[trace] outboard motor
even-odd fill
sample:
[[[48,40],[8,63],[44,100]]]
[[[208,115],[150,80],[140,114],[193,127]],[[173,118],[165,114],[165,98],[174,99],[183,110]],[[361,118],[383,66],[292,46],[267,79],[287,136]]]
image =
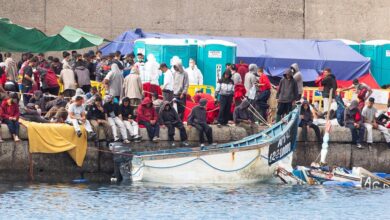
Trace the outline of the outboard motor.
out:
[[[121,182],[124,178],[122,174],[123,173],[128,173],[127,170],[132,171],[131,170],[131,166],[133,157],[132,151],[129,144],[125,144],[121,142],[113,142],[109,144],[109,147],[113,154],[114,170],[114,172],[111,178],[111,182]],[[125,176],[125,179],[131,179],[127,176]],[[126,170],[125,172],[121,171],[122,170]]]

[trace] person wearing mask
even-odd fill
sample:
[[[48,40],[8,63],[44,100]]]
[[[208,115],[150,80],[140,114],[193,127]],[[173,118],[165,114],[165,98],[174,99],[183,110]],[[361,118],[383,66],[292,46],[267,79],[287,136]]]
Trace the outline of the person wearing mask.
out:
[[[111,127],[107,120],[106,119],[104,109],[102,103],[102,99],[99,95],[99,97],[96,97],[92,105],[88,106],[87,107],[87,118],[92,126],[92,127],[94,131],[97,135],[97,140],[100,140],[99,136],[100,132],[99,131],[99,127],[103,128],[104,133],[106,138],[106,140],[112,140],[113,138]]]
[[[85,92],[83,93],[87,93],[90,91],[91,85],[90,74],[85,62],[86,61],[83,61],[81,53],[76,56],[77,58],[77,62],[76,60],[74,69],[75,77],[79,89],[80,88]]]
[[[233,119],[237,127],[241,127],[245,129],[247,133],[247,135],[251,135],[254,134],[255,128],[255,121],[253,117],[253,115],[249,110],[249,108],[250,104],[248,100],[244,100],[240,105],[235,108],[233,115]]]
[[[209,145],[213,144],[213,141],[212,128],[208,125],[206,119],[207,121],[206,115],[207,113],[205,108],[208,101],[208,100],[203,98],[199,100],[199,105],[195,106],[192,110],[188,118],[188,125],[195,127],[197,129],[199,136],[199,141],[201,145],[201,147],[204,147],[204,135],[206,135],[207,139]]]
[[[119,108],[119,117],[123,122],[131,137],[131,140],[133,140],[136,142],[140,142],[142,138],[139,134],[139,127],[137,122],[136,121],[136,117],[134,113],[135,109],[134,107],[130,105],[130,99],[126,96],[122,101],[122,103]]]
[[[184,70],[181,64],[178,63],[174,65],[175,74],[174,72],[173,92],[175,100],[176,98],[177,106],[177,110],[180,118],[182,121],[184,117],[184,113],[186,105],[187,93],[189,85],[188,74]]]
[[[337,83],[336,78],[332,73],[330,68],[325,68],[323,72],[323,79],[321,80],[321,84],[323,87],[322,92],[323,100],[324,110],[327,111],[329,107],[329,103],[332,103],[333,99],[336,95],[337,87]],[[332,94],[332,100],[329,100],[330,96],[330,92],[332,88],[333,89]]]
[[[75,77],[75,74],[72,69],[69,63],[70,59],[70,55],[68,52],[64,52],[63,55],[64,59],[63,60],[63,68],[61,71],[59,79],[63,86],[63,93],[64,97],[73,97],[75,94],[75,90],[76,92],[77,85]]]
[[[7,75],[7,80],[14,82],[17,80],[17,66],[15,61],[13,60],[12,55],[10,52],[6,52],[8,53],[5,53],[5,64],[6,66],[5,71]]]
[[[370,149],[373,142],[373,129],[376,129],[380,131],[384,136],[387,144],[390,149],[390,134],[387,128],[383,126],[378,124],[375,117],[378,111],[377,110],[374,106],[375,100],[373,97],[370,97],[366,106],[363,108],[362,115],[364,118],[364,125],[367,130],[367,142]]]
[[[103,82],[106,87],[106,93],[107,93],[114,97],[119,101],[122,94],[123,86],[123,81],[124,81],[122,72],[119,68],[117,64],[118,63],[112,63],[111,66],[111,70],[106,76],[103,81]]]
[[[280,80],[279,87],[277,91],[276,97],[278,104],[276,119],[276,122],[280,121],[283,116],[291,111],[294,103],[295,103],[295,101],[299,100],[298,87],[297,83],[293,77],[293,72],[289,69],[284,73],[284,77]]]
[[[256,64],[250,64],[249,67],[249,73],[248,71],[245,75],[244,85],[246,90],[246,96],[252,103],[254,99],[256,94],[257,89],[256,88],[256,84],[258,81],[257,70],[258,68]]]
[[[143,95],[143,87],[142,82],[139,75],[139,71],[137,67],[133,66],[129,75],[125,77],[123,85],[124,93],[124,97],[128,97],[130,100],[130,105],[133,106],[138,106],[141,102]]]
[[[148,82],[144,80],[146,79],[141,78],[146,74],[145,73],[145,64],[144,55],[142,53],[138,53],[137,56],[137,62],[135,64],[136,67],[138,68],[142,83]]]
[[[299,101],[302,97],[303,91],[303,80],[302,73],[300,71],[299,67],[297,63],[295,63],[291,65],[290,68],[293,74],[293,77],[297,84],[298,88],[298,99]]]
[[[104,100],[105,102],[103,106],[106,118],[112,129],[112,132],[114,137],[114,141],[117,142],[119,141],[119,138],[117,130],[117,125],[119,129],[123,140],[123,143],[127,144],[130,143],[128,139],[126,128],[123,122],[119,117],[120,112],[119,111],[119,104],[114,102],[114,98],[110,95],[106,95]]]
[[[150,82],[150,84],[159,86],[159,77],[161,76],[161,72],[159,69],[160,65],[159,64],[156,60],[153,54],[149,54],[147,57],[147,61],[145,64],[145,69],[144,74],[140,76],[143,83]]]
[[[34,81],[33,76],[33,67],[34,69],[37,65],[38,61],[35,57],[29,60],[28,65],[24,67],[22,77],[22,85],[23,101],[26,106],[31,96],[26,93],[29,93],[32,89],[33,85],[36,85],[36,81]]]
[[[310,108],[309,102],[305,100],[304,100],[301,107],[300,116],[301,121],[300,119],[299,127],[302,127],[302,131],[301,133],[302,137],[302,141],[306,142],[309,140],[307,139],[308,127],[309,127],[313,129],[316,135],[318,143],[322,143],[322,138],[321,136],[319,127],[317,125],[313,124],[313,114]]]
[[[201,72],[198,68],[194,59],[191,58],[189,61],[189,67],[184,70],[187,72],[189,80],[189,85],[203,85],[203,76]]]
[[[154,142],[158,142],[160,139],[159,135],[160,129],[159,123],[158,120],[158,115],[154,107],[153,106],[151,99],[149,97],[145,97],[141,104],[141,105],[138,106],[137,111],[137,120],[140,125],[144,125],[146,127],[148,135],[150,140]]]
[[[223,75],[221,79],[218,81],[215,92],[215,97],[217,98],[219,94],[219,97],[220,109],[218,117],[218,126],[225,125],[227,125],[228,122],[231,118],[231,106],[233,98],[234,88],[234,83],[232,79],[231,78],[231,72],[230,70],[226,70]]]
[[[171,144],[171,146],[175,146],[174,139],[175,132],[175,128],[178,128],[180,133],[180,140],[181,142],[184,146],[188,146],[187,139],[187,134],[184,126],[177,113],[168,101],[164,101],[159,112],[159,119],[160,125],[165,126],[167,127],[168,131],[168,140]]]
[[[3,124],[4,122],[7,126],[15,142],[19,142],[20,141],[19,134],[19,126],[20,128],[19,122],[19,118],[20,114],[19,109],[19,98],[17,93],[11,93],[9,97],[2,102],[1,107],[1,117],[3,120]]]
[[[81,96],[77,96],[72,104],[69,105],[68,112],[68,117],[66,121],[74,127],[77,136],[80,137],[82,136],[82,131],[81,133],[80,125],[83,125],[88,134],[87,136],[89,140],[95,139],[96,135],[96,134],[93,130],[90,123],[87,119],[86,116],[86,112],[83,104],[84,100],[85,99]]]
[[[355,146],[359,149],[363,149],[363,146],[360,144],[363,142],[365,131],[364,123],[362,114],[358,108],[358,102],[357,100],[353,100],[350,105],[350,106],[345,109],[344,116],[344,121],[345,127],[349,128],[351,132],[352,136],[352,144],[357,145]]]
[[[163,64],[160,64],[160,70],[163,72],[164,76],[164,82],[162,88],[162,92],[164,102],[165,101],[169,101],[169,102],[173,100],[173,88],[174,78],[172,73],[165,63],[161,63]]]
[[[258,92],[256,96],[256,105],[257,109],[262,117],[266,120],[267,120],[267,111],[269,106],[268,103],[268,99],[270,98],[271,92],[271,85],[270,81],[268,77],[264,72],[264,68],[260,67],[257,72],[259,76],[258,88]]]

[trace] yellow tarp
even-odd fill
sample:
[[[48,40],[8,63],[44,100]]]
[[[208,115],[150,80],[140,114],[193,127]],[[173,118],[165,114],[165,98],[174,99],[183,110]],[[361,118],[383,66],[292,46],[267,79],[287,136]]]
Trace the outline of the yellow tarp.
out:
[[[87,150],[87,142],[86,133],[85,129],[81,125],[83,134],[80,138],[76,135],[74,127],[66,124],[48,123],[38,123],[21,120],[21,123],[27,127],[29,143],[29,149],[30,153],[58,153],[67,151],[77,165],[81,167],[83,163]]]

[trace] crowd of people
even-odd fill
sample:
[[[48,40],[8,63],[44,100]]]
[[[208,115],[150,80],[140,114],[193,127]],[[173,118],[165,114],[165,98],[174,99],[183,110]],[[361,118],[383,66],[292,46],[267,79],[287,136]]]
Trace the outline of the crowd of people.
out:
[[[73,126],[77,136],[82,137],[80,125],[84,126],[90,140],[99,139],[99,128],[102,128],[107,139],[126,143],[142,141],[138,127],[145,127],[150,141],[158,142],[160,138],[160,127],[166,127],[168,131],[168,139],[174,147],[175,128],[179,130],[182,146],[188,146],[188,138],[184,124],[199,130],[199,141],[202,146],[206,144],[214,144],[211,124],[215,123],[220,127],[232,123],[245,129],[248,134],[256,133],[258,125],[268,124],[270,111],[269,100],[273,89],[276,89],[277,108],[275,122],[279,121],[294,108],[297,103],[301,102],[301,118],[299,126],[302,127],[302,139],[307,140],[308,127],[314,130],[319,142],[322,140],[316,119],[320,119],[325,115],[303,96],[303,77],[297,63],[292,64],[285,72],[277,87],[272,85],[264,69],[254,64],[248,65],[242,62],[238,64],[226,64],[225,71],[217,82],[214,97],[209,97],[200,90],[192,98],[188,93],[189,85],[203,85],[203,73],[197,68],[195,60],[190,59],[186,69],[179,57],[173,56],[169,64],[158,63],[153,55],[149,54],[146,61],[143,53],[122,55],[119,51],[105,56],[99,51],[80,54],[75,51],[70,52],[64,51],[61,59],[54,57],[46,57],[43,53],[36,55],[29,53],[22,54],[21,60],[17,63],[9,52],[4,54],[5,60],[0,63],[0,79],[1,119],[8,127],[15,141],[19,141],[19,118],[40,123],[67,123]],[[387,127],[387,118],[378,118],[373,98],[369,98],[372,92],[368,86],[355,80],[352,86],[345,90],[355,88],[358,100],[343,108],[342,117],[338,108],[332,107],[337,99],[337,81],[330,68],[326,68],[317,82],[322,91],[324,111],[332,111],[331,118],[338,120],[340,125],[348,127],[352,133],[353,142],[358,148],[362,148],[363,137],[366,128],[368,134],[367,143],[372,145],[372,129],[379,129],[385,136],[390,148],[390,137]],[[99,82],[104,86],[105,94],[101,94],[99,87],[93,86],[93,81]],[[189,109],[186,103],[190,100],[195,104]],[[60,92],[60,84],[64,86]]]

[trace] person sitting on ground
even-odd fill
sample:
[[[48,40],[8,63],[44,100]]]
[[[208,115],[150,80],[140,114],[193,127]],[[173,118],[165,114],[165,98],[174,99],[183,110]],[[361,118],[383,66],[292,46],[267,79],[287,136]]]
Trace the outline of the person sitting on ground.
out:
[[[130,143],[128,139],[126,128],[124,124],[120,118],[119,117],[119,104],[115,102],[114,101],[114,97],[110,95],[106,95],[104,100],[105,102],[103,106],[105,112],[106,118],[112,129],[112,132],[114,137],[114,141],[117,142],[119,141],[119,138],[117,130],[117,125],[119,129],[123,140],[123,143],[127,144]]]
[[[15,142],[19,142],[20,141],[19,136],[19,126],[20,128],[19,122],[19,118],[20,114],[19,109],[19,98],[17,93],[11,93],[7,99],[3,100],[2,104],[1,105],[1,118],[3,119],[3,123],[7,124],[7,126]]]
[[[187,139],[187,134],[185,128],[176,111],[175,110],[168,101],[164,101],[164,102],[161,107],[159,114],[159,120],[160,124],[167,127],[168,129],[168,141],[172,143],[170,145],[175,146],[174,139],[175,132],[175,128],[178,128],[180,133],[180,139],[182,143],[184,146],[188,146]]]
[[[160,129],[158,121],[158,116],[156,111],[154,107],[153,106],[152,102],[149,97],[145,97],[141,104],[141,105],[138,106],[137,111],[137,119],[138,123],[145,126],[150,140],[156,142],[160,140],[159,135]]]
[[[248,135],[250,135],[254,134],[255,128],[255,121],[253,117],[253,115],[249,110],[250,105],[249,101],[245,99],[240,105],[235,108],[233,115],[233,119],[236,125],[236,126],[241,127],[245,129]]]
[[[360,144],[362,144],[365,132],[365,128],[363,122],[363,116],[362,116],[360,111],[358,108],[358,102],[357,100],[353,100],[348,108],[345,109],[344,116],[344,121],[345,127],[349,128],[351,132],[352,136],[352,144],[356,145],[357,148],[362,149],[364,147]]]
[[[154,107],[156,111],[156,112],[160,112],[160,109],[163,103],[163,100],[161,99],[159,99],[159,97],[157,93],[153,93],[152,98],[152,102]]]
[[[87,136],[89,140],[91,140],[95,138],[96,134],[93,130],[90,123],[86,118],[86,112],[83,104],[84,100],[82,96],[77,96],[72,104],[70,104],[68,111],[68,117],[66,121],[74,127],[77,136],[80,137],[82,136],[82,131],[81,133],[80,125],[83,125],[88,134]]]
[[[352,85],[346,88],[341,90],[342,91],[346,91],[351,89],[355,89],[355,93],[359,101],[358,106],[358,107],[361,112],[364,107],[365,103],[365,102],[371,95],[373,91],[372,90],[369,86],[364,83],[360,83],[358,79],[354,79]]]
[[[21,114],[21,118],[25,120],[34,122],[43,123],[49,123],[49,121],[45,119],[41,116],[40,111],[38,111],[33,103],[28,103],[27,106],[24,107],[24,112],[25,113]]]
[[[189,116],[187,121],[188,125],[195,127],[198,130],[199,134],[199,141],[201,145],[201,147],[204,147],[204,133],[206,136],[209,144],[213,144],[212,128],[207,124],[206,117],[207,112],[206,111],[205,107],[208,101],[208,100],[203,98],[199,101],[199,105],[194,107],[191,112]]]
[[[301,120],[300,119],[299,127],[302,127],[302,131],[301,133],[302,137],[302,141],[307,142],[308,140],[307,135],[308,131],[308,127],[312,128],[316,134],[317,140],[320,143],[322,143],[322,138],[321,136],[319,127],[313,123],[313,114],[310,107],[309,102],[306,100],[304,100],[302,104],[300,112],[300,116]]]
[[[93,129],[97,135],[97,140],[100,140],[99,135],[99,127],[103,128],[104,133],[106,138],[106,140],[111,140],[114,138],[113,137],[110,125],[106,119],[101,97],[100,96],[95,98],[93,103],[89,106],[87,106],[87,118],[90,122],[92,126]]]
[[[139,134],[139,127],[137,122],[136,121],[136,117],[134,113],[135,108],[133,107],[135,106],[130,105],[130,98],[126,97],[122,100],[122,103],[119,108],[119,117],[123,122],[131,137],[130,139],[135,141],[136,142],[140,142],[142,138]]]
[[[378,110],[374,107],[375,99],[372,97],[370,97],[366,106],[363,108],[362,115],[364,118],[364,125],[367,130],[367,142],[370,149],[373,142],[373,135],[372,130],[375,129],[379,130],[384,136],[387,144],[390,149],[390,136],[389,132],[387,128],[383,126],[377,124],[375,116]]]

